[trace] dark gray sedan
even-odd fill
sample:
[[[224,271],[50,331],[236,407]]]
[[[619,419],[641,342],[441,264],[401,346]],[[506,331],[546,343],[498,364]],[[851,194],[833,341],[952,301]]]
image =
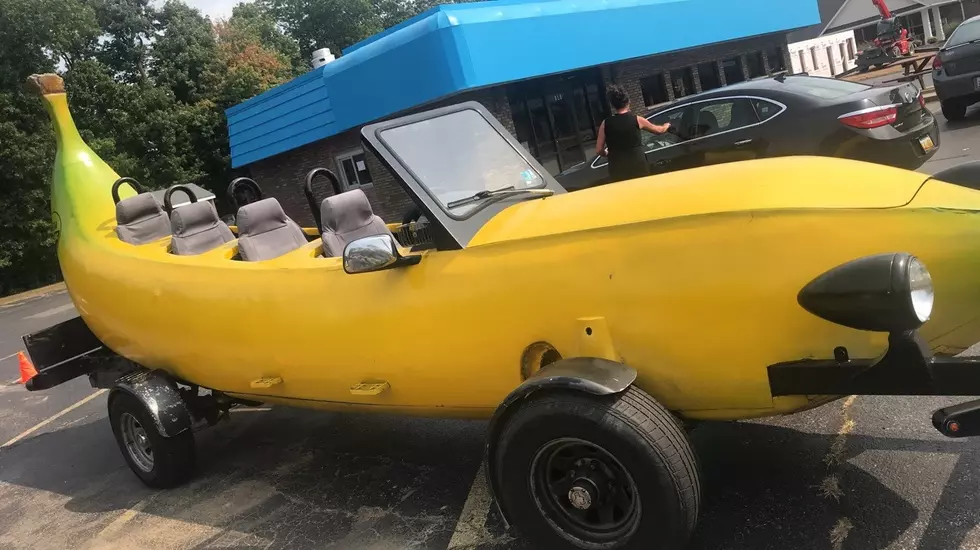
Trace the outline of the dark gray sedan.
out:
[[[980,101],[980,15],[963,22],[955,29],[934,59],[932,76],[936,94],[940,100],[944,117],[950,121],[962,119],[970,105]]]
[[[795,75],[754,80],[687,97],[646,115],[655,124],[672,123],[669,133],[660,136],[643,132],[648,163],[653,174],[708,165],[770,157],[800,155],[833,156],[915,169],[936,153],[940,143],[939,129],[918,88],[913,84],[875,86],[835,79]],[[605,157],[596,157],[589,163],[583,163],[555,177],[569,191],[607,183],[609,176]]]

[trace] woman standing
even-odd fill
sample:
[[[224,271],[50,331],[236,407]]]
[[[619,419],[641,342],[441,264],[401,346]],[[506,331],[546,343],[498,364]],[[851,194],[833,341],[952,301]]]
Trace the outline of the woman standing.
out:
[[[641,129],[656,134],[664,134],[670,127],[670,122],[660,126],[653,124],[645,118],[630,113],[630,104],[628,95],[617,85],[608,86],[607,97],[614,113],[603,121],[600,126],[596,146],[596,154],[608,157],[610,178],[614,182],[646,176],[650,173],[643,146]]]

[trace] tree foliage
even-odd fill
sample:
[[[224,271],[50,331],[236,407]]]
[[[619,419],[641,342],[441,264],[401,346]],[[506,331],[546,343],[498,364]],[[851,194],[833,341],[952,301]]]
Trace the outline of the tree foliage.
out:
[[[50,124],[39,99],[25,92],[24,83],[29,74],[58,71],[65,76],[72,113],[83,137],[119,174],[135,177],[147,187],[160,188],[179,183],[194,182],[222,196],[231,176],[225,109],[309,70],[310,53],[319,47],[330,47],[336,56],[346,47],[435,5],[434,0],[259,0],[237,4],[228,20],[212,21],[179,0],[168,0],[163,4],[149,0],[0,0],[0,296],[51,282],[60,278],[50,220],[49,185],[55,146]]]

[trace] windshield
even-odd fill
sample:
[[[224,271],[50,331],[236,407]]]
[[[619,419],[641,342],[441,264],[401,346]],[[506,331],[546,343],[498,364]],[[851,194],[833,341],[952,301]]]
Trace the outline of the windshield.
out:
[[[945,44],[946,48],[952,47],[976,40],[980,39],[980,20],[961,24],[960,26],[956,28]]]
[[[791,92],[808,95],[823,99],[834,99],[866,90],[871,88],[871,86],[854,82],[848,81],[825,78],[805,77],[787,77],[784,82],[786,89]]]
[[[412,173],[415,177],[453,218],[465,218],[479,208],[480,201],[466,203],[450,208],[449,203],[470,197],[480,192],[493,191],[512,186],[516,190],[541,188],[545,186],[545,179],[491,125],[480,113],[470,108],[418,122],[384,130],[378,136]]]

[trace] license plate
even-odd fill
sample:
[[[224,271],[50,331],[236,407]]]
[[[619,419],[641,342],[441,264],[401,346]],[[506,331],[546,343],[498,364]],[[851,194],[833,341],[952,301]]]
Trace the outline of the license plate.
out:
[[[919,143],[923,150],[923,152],[927,153],[935,148],[934,141],[930,135],[925,135],[918,139]]]

